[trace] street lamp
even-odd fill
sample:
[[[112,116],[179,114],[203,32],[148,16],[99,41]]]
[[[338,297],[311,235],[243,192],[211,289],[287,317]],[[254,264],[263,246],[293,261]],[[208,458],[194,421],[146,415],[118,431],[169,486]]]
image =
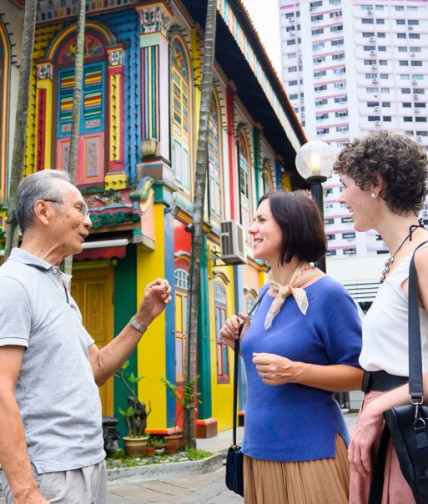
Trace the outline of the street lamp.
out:
[[[322,183],[326,181],[331,174],[336,155],[334,149],[327,143],[320,141],[309,141],[301,147],[296,156],[296,167],[299,174],[311,184],[311,194],[319,209],[322,219],[324,219],[323,192]],[[326,268],[325,256],[316,263],[318,267],[325,272]]]

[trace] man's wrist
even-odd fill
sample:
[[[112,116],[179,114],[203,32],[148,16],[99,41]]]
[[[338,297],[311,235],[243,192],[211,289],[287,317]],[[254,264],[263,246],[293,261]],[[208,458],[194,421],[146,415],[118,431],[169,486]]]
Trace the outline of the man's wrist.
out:
[[[142,321],[138,320],[136,316],[133,316],[130,320],[129,322],[131,326],[137,330],[142,334],[144,334],[147,330],[149,326],[149,324]]]

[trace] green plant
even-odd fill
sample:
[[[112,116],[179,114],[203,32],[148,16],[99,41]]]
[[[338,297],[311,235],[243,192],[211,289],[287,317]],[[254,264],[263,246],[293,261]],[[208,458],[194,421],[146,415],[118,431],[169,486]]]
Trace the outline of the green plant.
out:
[[[153,435],[149,435],[148,444],[155,447],[156,449],[160,449],[164,447],[165,443],[163,437],[164,436],[160,437]]]
[[[124,417],[128,432],[128,436],[133,437],[139,437],[144,435],[147,423],[147,418],[151,411],[151,406],[149,402],[149,410],[147,411],[145,403],[139,401],[136,389],[137,385],[144,377],[142,376],[137,376],[132,372],[127,371],[130,363],[127,360],[115,374],[115,377],[119,378],[131,394],[131,396],[127,398],[128,404],[126,410],[118,406],[119,413]]]
[[[185,409],[189,410],[195,408],[195,400],[198,404],[202,404],[199,398],[200,394],[201,393],[196,391],[196,383],[199,375],[194,377],[188,382],[183,385],[183,396],[179,393],[177,389],[177,385],[173,384],[169,380],[165,378],[161,378],[161,380],[165,385],[171,394],[175,396],[181,406]]]
[[[197,448],[190,447],[185,451],[185,455],[187,459],[194,460],[198,460],[206,458],[212,455],[212,453],[211,452],[195,449]]]

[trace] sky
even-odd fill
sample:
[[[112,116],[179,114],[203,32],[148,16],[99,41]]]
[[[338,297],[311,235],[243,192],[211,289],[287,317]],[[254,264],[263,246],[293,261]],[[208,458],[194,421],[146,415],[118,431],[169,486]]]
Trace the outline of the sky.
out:
[[[280,46],[279,21],[278,16],[278,0],[242,0],[248,11],[255,27],[271,61],[279,76],[281,75]]]

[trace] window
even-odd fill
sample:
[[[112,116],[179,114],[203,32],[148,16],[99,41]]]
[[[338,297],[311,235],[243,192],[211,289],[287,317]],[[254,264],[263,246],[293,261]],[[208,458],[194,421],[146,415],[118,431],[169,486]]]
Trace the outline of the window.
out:
[[[326,225],[330,225],[334,224],[334,218],[327,218],[325,219],[324,220],[324,224]]]
[[[404,33],[397,33],[397,39],[403,39],[407,38],[406,34]]]
[[[409,64],[407,60],[399,60],[399,66],[408,66],[408,64]]]
[[[351,232],[347,233],[343,233],[342,237],[344,238],[342,239],[355,239],[356,235],[355,232]]]
[[[314,78],[319,78],[325,76],[327,72],[325,70],[321,70],[321,71],[314,72]]]
[[[346,88],[346,84],[343,80],[342,82],[335,82],[334,84],[334,88],[337,89],[341,89]]]
[[[343,25],[338,25],[330,27],[330,32],[334,32],[343,31]]]
[[[383,116],[382,120],[385,122],[390,122],[392,121],[392,117],[390,116]]]
[[[184,376],[184,364],[186,341],[188,333],[187,321],[188,299],[189,275],[187,271],[181,268],[175,269],[175,335],[176,357],[176,381],[179,383],[183,382]]]
[[[315,22],[322,21],[323,19],[323,15],[321,14],[319,15],[317,15],[311,16],[311,22]]]
[[[327,90],[327,85],[323,84],[324,85],[319,85],[314,87],[315,92],[319,92],[325,90]]]
[[[416,117],[415,120],[415,122],[427,122],[427,118],[425,117]]]
[[[214,285],[215,309],[216,335],[216,347],[217,351],[216,355],[217,365],[217,378],[219,382],[224,382],[229,381],[229,370],[228,347],[221,337],[220,331],[226,321],[227,307],[227,299],[225,287],[220,282],[215,282]]]
[[[347,248],[343,249],[343,254],[346,255],[355,255],[356,253],[356,249],[354,248]]]
[[[409,39],[420,39],[420,34],[416,33],[410,33],[409,35]]]
[[[336,235],[334,234],[326,234],[326,239],[330,241],[335,239],[336,237]]]
[[[251,210],[251,186],[250,161],[249,144],[243,129],[240,129],[238,136],[238,164],[240,195],[240,203],[241,223],[246,233],[251,226],[252,219]]]
[[[346,110],[342,110],[344,111],[339,111],[335,112],[335,117],[338,118],[343,117],[347,117],[348,115],[348,111]]]
[[[413,26],[419,25],[419,20],[417,20],[409,19],[408,21],[408,25]]]
[[[339,60],[344,59],[345,56],[344,53],[340,53],[336,54],[333,54],[332,56],[332,60]]]
[[[343,217],[345,218],[341,218],[341,223],[344,224],[353,223],[353,218],[351,217]]]
[[[291,45],[295,45],[296,44],[296,40],[294,39],[289,39],[291,40],[287,40],[286,44],[289,46]]]
[[[343,40],[341,37],[340,39],[332,40],[331,42],[331,46],[332,46],[335,47],[333,46],[343,45]]]
[[[389,108],[391,107],[391,102],[382,102],[382,107]]]
[[[324,113],[316,115],[316,120],[318,121],[322,120],[327,119],[329,118],[329,114],[327,113]]]
[[[328,99],[319,99],[321,100],[316,100],[315,102],[315,106],[321,106],[328,103]]]
[[[417,61],[413,60],[412,62],[411,60],[411,66],[422,66],[422,61]]]
[[[329,250],[331,249],[329,249],[326,254],[327,257],[336,256],[337,252],[335,249]]]
[[[335,97],[334,100],[335,103],[342,103],[347,102],[347,96],[342,96],[340,97]]]
[[[191,89],[189,69],[190,67],[187,52],[181,41],[176,37],[172,40],[171,49],[171,98],[172,102],[171,106],[172,112],[172,166],[174,173],[176,182],[180,188],[187,192],[190,192],[191,182],[191,121],[192,114],[190,106],[192,102],[191,97]]]
[[[396,19],[396,24],[399,25],[405,25],[405,19]]]
[[[403,119],[404,122],[413,122],[413,118],[410,116],[404,116]]]
[[[374,20],[371,18],[362,18],[362,24],[374,24]]]
[[[108,105],[106,93],[107,79],[107,52],[105,48],[106,42],[102,40],[100,34],[87,32],[85,36],[85,58],[83,72],[83,78],[82,101],[80,117],[79,149],[77,173],[77,184],[99,183],[103,182],[106,169],[106,143],[110,143],[108,139],[108,128],[106,116]],[[67,169],[71,129],[74,77],[74,64],[76,41],[76,37],[66,39],[64,44],[59,47],[56,58],[56,64],[58,71],[58,81],[56,101],[56,149],[57,155],[56,164],[58,169]]]
[[[313,36],[322,34],[324,33],[324,29],[322,28],[317,28],[319,29],[314,29],[312,30],[312,34]]]
[[[336,132],[348,132],[349,130],[349,125],[345,125],[343,126],[337,126],[336,128]]]
[[[323,42],[318,42],[320,43],[316,43],[312,44],[312,47],[314,51],[320,50],[321,49],[325,47],[325,43]]]
[[[218,102],[214,93],[211,102],[208,130],[208,168],[209,176],[208,180],[209,190],[209,200],[210,214],[219,221],[221,219],[222,209],[221,189],[222,181],[221,158],[221,128],[219,120],[219,111]]]
[[[324,56],[320,56],[318,57],[314,57],[313,59],[313,63],[315,64],[319,64],[325,61],[325,57]]]

